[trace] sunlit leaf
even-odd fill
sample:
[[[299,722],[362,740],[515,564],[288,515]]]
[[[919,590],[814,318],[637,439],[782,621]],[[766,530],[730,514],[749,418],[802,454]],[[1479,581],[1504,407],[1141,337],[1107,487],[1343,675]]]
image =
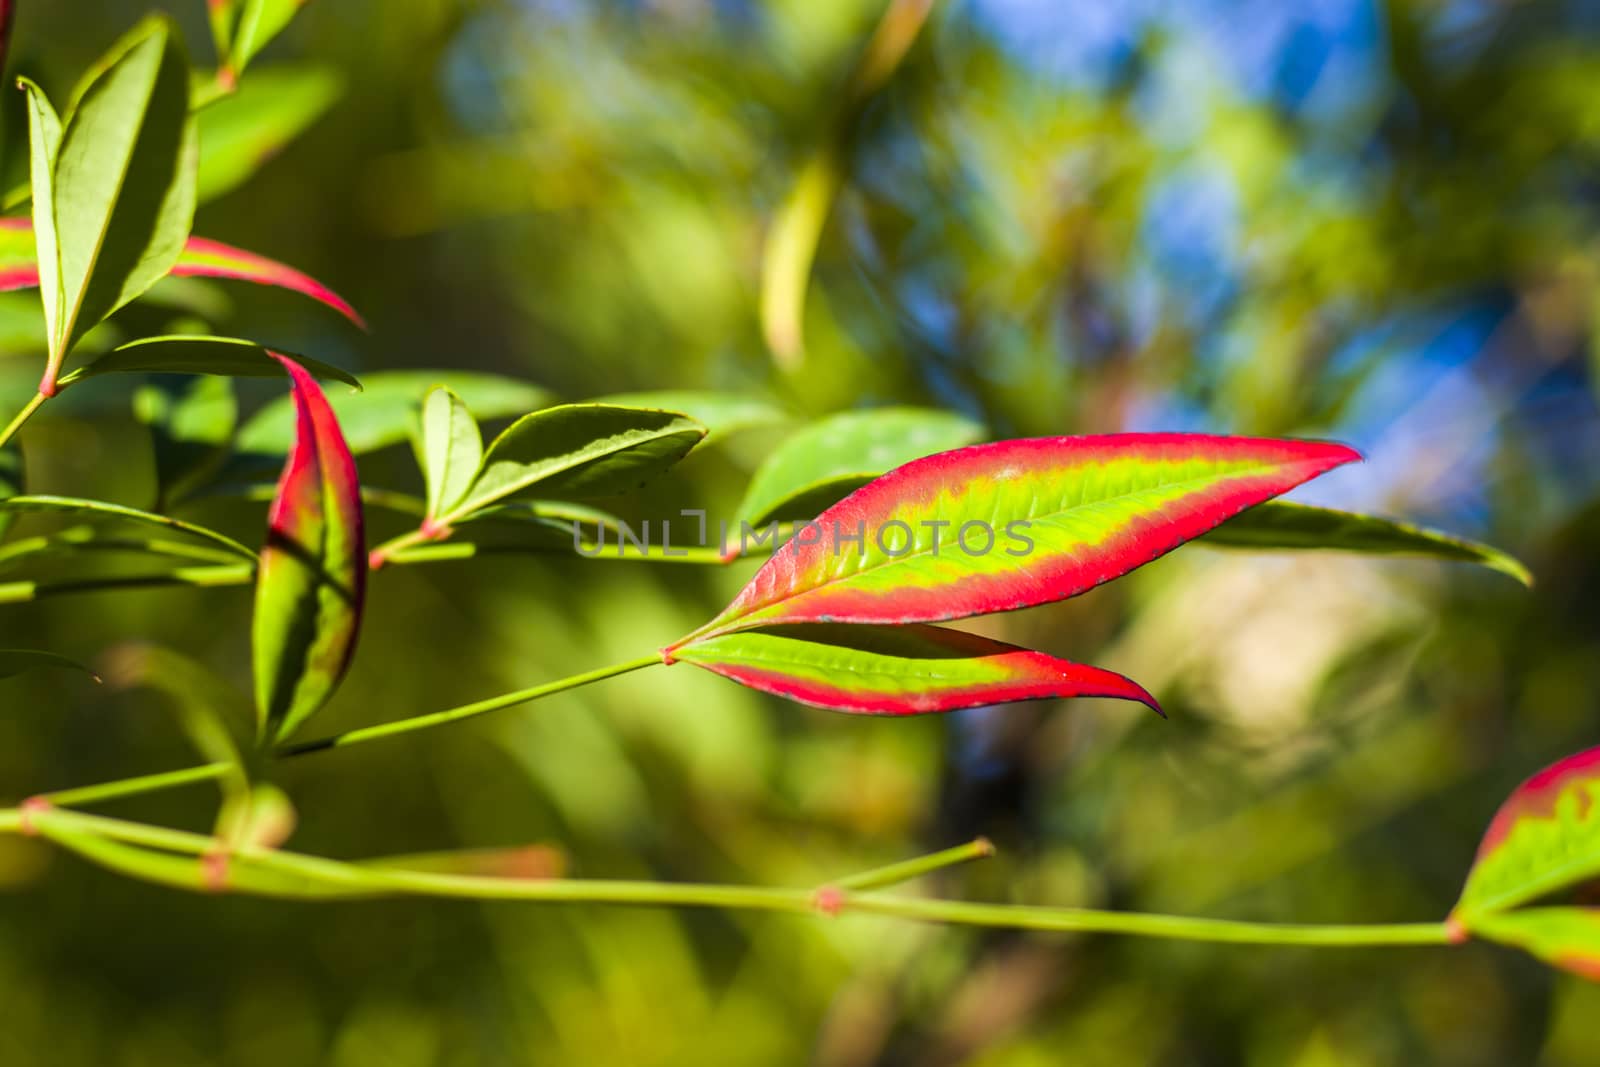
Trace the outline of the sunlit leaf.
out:
[[[202,237],[189,237],[183,243],[182,249],[170,267],[169,276],[229,279],[271,286],[297,292],[337,311],[359,327],[365,327],[363,320],[350,304],[321,282],[289,266],[254,253]],[[0,218],[0,291],[32,288],[40,284],[34,221],[20,217]]]
[[[408,440],[413,431],[424,395],[434,385],[448,386],[481,421],[521,415],[550,403],[551,394],[539,386],[520,380],[487,373],[441,369],[377,372],[363,377],[363,393],[353,396],[336,394],[328,399],[341,424],[352,453],[359,455]],[[280,454],[289,448],[294,436],[294,408],[287,398],[269,404],[244,424],[235,446],[246,453]]]
[[[687,415],[707,428],[707,443],[748,429],[786,422],[790,416],[770,401],[731,393],[687,390],[661,390],[612,394],[596,398],[593,402],[617,406],[647,408],[679,412]]]
[[[60,263],[61,298],[51,325],[51,353],[46,392],[65,355],[78,338],[112,312],[141,294],[172,268],[187,238],[195,206],[196,131],[189,110],[189,74],[178,37],[166,18],[149,17],[113,47],[102,71],[90,82],[62,128],[48,204],[36,205],[36,220],[53,210],[55,251]]]
[[[435,387],[424,399],[421,421],[421,446],[426,493],[428,520],[437,519],[465,493],[476,475],[483,457],[483,444],[477,423],[465,404],[446,387]]]
[[[49,495],[20,495],[0,502],[0,510],[15,512],[33,512],[81,515],[88,518],[121,520],[190,535],[221,546],[238,557],[251,561],[257,559],[254,552],[234,539],[212,529],[172,517],[99,500]]]
[[[1557,762],[1521,784],[1500,807],[1485,833],[1460,898],[1453,913],[1453,920],[1470,930],[1476,929],[1478,915],[1509,909],[1600,876],[1600,748],[1591,748]]]
[[[829,710],[886,715],[922,714],[1021,700],[1089,696],[1134,700],[1160,711],[1154,699],[1143,688],[1119,674],[959,631],[933,626],[851,626],[826,624],[783,627],[727,634],[684,646],[675,656],[756,689]]]
[[[29,670],[42,667],[71,669],[95,676],[90,669],[67,657],[47,651],[26,649],[0,649],[0,678],[8,678]]]
[[[222,278],[250,282],[293,291],[308,297],[338,312],[358,327],[365,329],[365,322],[350,304],[326,285],[302,272],[261,255],[205,238],[196,237],[188,239],[171,272],[179,276]]]
[[[1014,440],[969,447],[913,461],[868,484],[808,524],[770,558],[724,612],[673,647],[723,633],[780,623],[807,622],[903,623],[932,622],[1030,606],[1071,597],[1157,558],[1247,508],[1359,456],[1345,446],[1313,442],[1182,434],[1123,434]]]
[[[242,0],[206,0],[208,12],[208,21],[217,55],[219,67],[230,72],[228,77],[232,77],[229,61],[232,50],[234,32]]]
[[[60,381],[64,386],[82,379],[117,373],[162,373],[219,375],[229,377],[277,377],[282,375],[285,359],[322,377],[331,378],[360,389],[363,383],[350,373],[326,363],[291,353],[275,352],[251,341],[237,338],[191,335],[173,335],[143,338],[115,348],[92,362],[68,372]]]
[[[838,414],[814,422],[780,443],[755,472],[738,509],[739,517],[755,526],[777,521],[810,519],[888,470],[925,456],[973,444],[984,437],[983,427],[963,416],[937,410],[913,408],[884,408]]]
[[[671,412],[596,404],[568,404],[525,415],[495,439],[485,454],[481,471],[464,498],[452,508],[450,517],[465,515],[535,486],[545,493],[599,496],[637,487],[677,462],[705,437],[705,428],[690,418]]]
[[[64,297],[55,213],[54,172],[62,134],[59,119],[43,90],[24,77],[18,80],[27,97],[29,122],[31,187],[36,193],[33,200],[31,225],[26,219],[5,219],[6,229],[0,231],[0,286],[8,288],[40,284],[41,274],[45,280],[41,292],[46,328],[46,347],[54,352]],[[16,235],[21,240],[11,240],[9,235]]]
[[[243,0],[229,59],[230,68],[235,76],[242,75],[251,60],[292,21],[294,16],[309,0]]]
[[[200,153],[197,180],[197,199],[203,203],[237,188],[316,120],[338,99],[342,86],[336,72],[321,66],[285,65],[255,70],[235,91],[198,111]]]
[[[1552,965],[1593,981],[1600,981],[1600,909],[1581,907],[1535,907],[1502,913],[1488,913],[1477,918],[1473,933],[1481,938],[1516,947]]]
[[[1207,545],[1259,549],[1326,549],[1376,554],[1413,555],[1478,564],[1511,577],[1525,585],[1532,585],[1532,575],[1519,560],[1491,546],[1397,520],[1283,501],[1271,501],[1246,510],[1204,536]]]
[[[262,735],[278,741],[286,737],[327,701],[344,675],[354,651],[363,606],[367,565],[357,471],[332,410],[311,374],[290,359],[281,360],[291,378],[299,413],[297,440],[289,454],[268,519],[269,532],[258,569],[253,639],[257,715]]]

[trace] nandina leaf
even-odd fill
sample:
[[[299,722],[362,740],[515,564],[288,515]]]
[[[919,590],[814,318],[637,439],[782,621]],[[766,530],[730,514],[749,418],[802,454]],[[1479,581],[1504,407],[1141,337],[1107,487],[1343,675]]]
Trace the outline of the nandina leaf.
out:
[[[617,406],[658,409],[683,413],[707,428],[707,443],[748,429],[786,422],[789,416],[769,400],[732,393],[688,390],[660,390],[612,394],[595,398],[593,402]]]
[[[489,447],[477,477],[463,499],[441,519],[451,522],[537,485],[542,493],[605,495],[636,487],[677,462],[704,438],[707,430],[694,420],[674,412],[596,404],[567,404],[535,412],[513,423]]]
[[[1253,549],[1325,549],[1376,554],[1415,555],[1445,560],[1476,563],[1531,586],[1532,577],[1526,566],[1512,556],[1491,546],[1398,520],[1283,501],[1271,501],[1251,508],[1221,525],[1203,537],[1207,545]]]
[[[239,558],[254,562],[256,554],[233,538],[204,526],[171,517],[99,500],[51,495],[22,495],[0,501],[0,509],[13,512],[38,512],[83,515],[93,518],[111,518],[164,529],[170,532],[187,534],[220,546]]]
[[[550,403],[551,395],[546,389],[528,382],[499,375],[468,371],[438,369],[376,372],[363,378],[364,391],[358,396],[336,395],[329,398],[352,453],[360,455],[407,440],[413,431],[423,397],[434,385],[446,385],[482,420],[522,415]],[[290,446],[294,435],[294,407],[290,397],[267,404],[243,426],[236,444],[240,452],[280,454]]]
[[[228,377],[276,377],[282,374],[286,359],[322,377],[336,379],[360,390],[363,384],[355,376],[337,367],[293,353],[271,350],[246,339],[185,334],[143,338],[120,346],[93,361],[69,372],[59,380],[63,387],[82,379],[116,373],[165,373],[218,375]]]
[[[65,668],[79,671],[96,677],[90,669],[67,657],[49,651],[26,649],[0,649],[0,678],[8,678],[28,670],[41,667]]]
[[[1552,965],[1593,981],[1600,981],[1600,909],[1581,907],[1535,907],[1502,913],[1487,913],[1477,918],[1472,932],[1483,939],[1517,947]]]
[[[263,735],[281,741],[324,704],[343,677],[355,648],[363,604],[367,566],[358,473],[332,410],[310,373],[291,360],[281,359],[290,376],[298,410],[298,434],[283,471],[269,515],[269,532],[258,569],[253,635],[257,717]]]
[[[66,353],[82,335],[115,310],[141,294],[172,268],[187,238],[194,211],[198,137],[189,109],[188,68],[177,33],[165,18],[151,16],[112,47],[63,123],[47,197],[36,196],[35,219],[53,218],[53,245],[59,268],[60,299],[50,320],[50,362],[43,387],[48,393]]]
[[[358,327],[366,329],[364,320],[347,301],[318,280],[272,259],[207,238],[196,237],[188,239],[171,272],[179,276],[210,277],[245,281],[298,292],[338,312]]]
[[[231,93],[197,111],[200,150],[196,196],[202,204],[241,185],[327,110],[342,91],[341,80],[333,70],[317,66],[285,65],[258,69]]]
[[[1507,910],[1560,890],[1569,889],[1600,876],[1600,753],[1600,746],[1567,757],[1526,780],[1502,804],[1485,833],[1452,918],[1468,931],[1476,932],[1480,915]]]
[[[1155,699],[1137,684],[1118,674],[956,630],[922,625],[884,627],[814,624],[725,634],[685,646],[674,656],[753,688],[829,710],[884,715],[919,714],[1031,699],[1089,696],[1134,700],[1160,711]]]
[[[811,424],[780,443],[755,472],[738,509],[739,518],[755,526],[777,521],[810,519],[884,472],[922,457],[976,443],[985,435],[982,425],[957,414],[931,409],[892,407],[836,414]]]
[[[1014,440],[973,446],[917,460],[880,477],[825,512],[779,549],[721,614],[672,648],[722,633],[781,623],[810,622],[884,623],[933,622],[1030,606],[1071,597],[1157,558],[1247,508],[1359,456],[1346,446],[1318,442],[1180,434],[1123,434]]]
[[[33,219],[0,219],[6,229],[0,231],[0,288],[17,288],[40,285],[41,273],[44,279],[41,291],[45,323],[46,346],[53,349],[63,296],[61,270],[55,214],[54,173],[61,135],[60,121],[52,105],[42,90],[30,80],[21,77],[19,85],[27,95],[30,145],[30,181],[35,194],[32,209]]]
[[[235,77],[243,73],[250,61],[275,37],[284,29],[308,0],[244,0],[229,56],[229,68]]]
[[[440,386],[429,391],[423,402],[420,445],[426,491],[426,515],[429,520],[436,519],[461,498],[477,474],[483,455],[483,443],[477,423],[465,404],[446,387]]]
[[[286,265],[254,253],[202,237],[188,237],[167,273],[179,277],[211,277],[244,281],[287,289],[309,297],[337,311],[358,326],[365,328],[365,323],[351,305],[321,282]],[[39,259],[35,247],[35,221],[20,217],[0,218],[0,291],[32,288],[40,285]],[[50,295],[48,288],[45,294],[48,306]]]

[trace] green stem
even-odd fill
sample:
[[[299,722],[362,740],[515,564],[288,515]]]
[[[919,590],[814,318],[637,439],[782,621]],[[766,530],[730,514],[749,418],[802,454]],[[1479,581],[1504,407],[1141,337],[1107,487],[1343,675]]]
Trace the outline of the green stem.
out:
[[[1085,909],[978,903],[843,891],[824,905],[812,890],[709,884],[611,880],[523,879],[437,873],[347,863],[315,856],[274,850],[245,849],[236,861],[346,885],[358,882],[379,893],[525,902],[709,907],[789,913],[862,914],[933,923],[1071,933],[1098,933],[1218,943],[1320,947],[1438,946],[1451,944],[1451,934],[1443,923],[1385,924],[1275,924]],[[45,809],[31,815],[37,827],[49,824],[155,849],[189,855],[204,855],[216,848],[214,837],[78,812]],[[976,843],[881,869],[930,869],[947,864],[958,851],[967,859],[980,854]],[[23,824],[20,810],[0,810],[0,832],[19,832]]]
[[[442,711],[353,730],[336,735],[280,746],[272,753],[275,759],[288,759],[330,749],[340,748],[458,721],[538,699],[663,662],[658,652],[643,657]],[[39,798],[57,805],[76,806],[162,790],[219,778],[231,769],[230,763],[214,763],[41,794]]]
[[[36,393],[0,433],[0,447],[3,447],[28,420],[32,415],[49,397],[42,393]]]
[[[252,563],[184,568],[158,574],[110,576],[95,578],[37,581],[29,580],[0,583],[0,603],[26,602],[58,595],[128,589],[173,586],[209,587],[248,584],[255,574]]]
[[[458,721],[533,700],[664,662],[658,652],[646,656],[469,704],[437,712],[353,730],[334,736],[283,746],[274,751],[276,758],[289,758],[328,749],[344,747]]]
[[[100,784],[67,789],[39,795],[41,799],[54,805],[77,806],[146,793],[219,778],[233,769],[233,763],[217,762],[198,766],[128,778]]]
[[[995,852],[994,845],[986,838],[980,837],[970,842],[927,855],[881,867],[833,881],[830,885],[833,890],[858,891],[883,888],[902,883],[943,868],[962,863],[993,856]]]

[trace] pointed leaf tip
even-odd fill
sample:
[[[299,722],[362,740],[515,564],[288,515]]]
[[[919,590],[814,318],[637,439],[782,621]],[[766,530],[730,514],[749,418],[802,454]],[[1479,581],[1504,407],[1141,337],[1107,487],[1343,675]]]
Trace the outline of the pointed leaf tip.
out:
[[[330,406],[311,374],[292,359],[274,354],[289,374],[296,407],[296,435],[268,515],[269,530],[258,571],[253,637],[258,717],[264,733],[278,741],[286,737],[327,701],[344,675],[354,651],[364,599],[367,564],[359,483],[355,464]]]

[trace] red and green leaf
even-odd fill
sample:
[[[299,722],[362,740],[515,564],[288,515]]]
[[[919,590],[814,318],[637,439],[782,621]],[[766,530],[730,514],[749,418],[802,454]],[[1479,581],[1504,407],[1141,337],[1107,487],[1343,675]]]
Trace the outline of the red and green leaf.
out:
[[[939,621],[1021,608],[1071,597],[1141,566],[1251,507],[1360,456],[1345,446],[1320,442],[1181,434],[1125,434],[1012,440],[960,449],[909,462],[866,485],[805,526],[771,558],[721,614],[667,651],[725,633],[782,623],[827,622],[891,624]]]
[[[686,645],[672,655],[754,689],[830,710],[877,715],[925,714],[1023,700],[1091,696],[1137,701],[1161,712],[1154,698],[1138,684],[1118,674],[956,630],[924,625],[896,626],[803,625],[724,634]]]
[[[277,287],[300,293],[337,311],[359,327],[365,329],[365,323],[351,305],[327,286],[306,274],[271,259],[219,242],[199,237],[189,237],[169,273],[181,277],[212,277],[244,281]],[[23,217],[0,218],[0,291],[38,287],[40,276],[31,220]]]
[[[1465,886],[1452,918],[1470,931],[1477,915],[1507,910],[1561,890],[1573,888],[1600,875],[1600,750],[1599,746],[1567,757],[1530,778],[1512,793],[1496,813],[1481,842]]]
[[[1600,981],[1600,910],[1582,907],[1537,907],[1485,915],[1479,918],[1472,932],[1481,938],[1521,949],[1549,964],[1593,981]]]
[[[269,513],[269,531],[258,569],[253,637],[258,720],[264,733],[277,741],[286,737],[329,699],[348,667],[358,635],[367,571],[360,490],[355,464],[330,406],[311,374],[290,359],[281,360],[291,376],[297,411],[297,434]]]

